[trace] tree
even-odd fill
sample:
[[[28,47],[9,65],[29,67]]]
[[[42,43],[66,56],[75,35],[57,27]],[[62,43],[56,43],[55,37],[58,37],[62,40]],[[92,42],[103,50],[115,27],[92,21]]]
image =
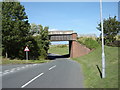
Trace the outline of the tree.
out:
[[[103,22],[103,26],[104,34],[105,44],[107,44],[111,43],[115,40],[116,40],[115,36],[120,32],[120,22],[116,20],[116,16],[113,17],[115,18],[109,17],[108,19],[104,19]],[[101,31],[101,23],[99,24],[98,25],[97,29]],[[101,38],[101,33],[100,36]]]
[[[40,32],[38,36],[35,37],[38,45],[39,47],[39,56],[40,54],[39,59],[44,58],[42,59],[47,58],[47,54],[49,47],[50,41],[49,43],[48,31],[49,27],[43,27],[42,25],[38,25],[39,29],[40,27]]]
[[[30,31],[31,36],[32,35],[41,33],[40,32],[40,27],[37,25],[33,23],[31,23],[30,26],[31,26]]]
[[[23,47],[25,47],[25,43],[29,36],[29,32],[30,26],[27,19],[28,19],[27,15],[26,15],[24,6],[21,5],[20,2],[11,2],[11,0],[7,0],[7,2],[3,2],[2,5],[2,43],[3,53],[2,51],[3,56],[7,56],[9,58],[15,58],[20,56],[20,54],[23,54],[21,50],[23,50]]]
[[[4,0],[8,2],[3,2],[2,7],[2,49],[2,55],[12,59],[16,58],[25,59],[25,54],[24,49],[27,45],[28,46],[30,50],[29,55],[29,59],[38,59],[39,56],[43,57],[47,57],[47,52],[49,43],[48,40],[48,27],[43,28],[42,25],[33,25],[36,27],[32,29],[36,29],[37,32],[34,33],[39,33],[39,37],[36,41],[36,38],[33,36],[34,32],[31,33],[30,28],[30,24],[28,22],[28,18],[25,12],[25,10],[24,6],[21,5],[20,2],[14,2],[10,0]],[[38,29],[40,30],[37,30]]]

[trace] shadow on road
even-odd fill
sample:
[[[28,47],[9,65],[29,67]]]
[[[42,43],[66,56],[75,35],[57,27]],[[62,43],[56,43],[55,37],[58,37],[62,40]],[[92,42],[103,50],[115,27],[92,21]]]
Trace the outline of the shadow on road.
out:
[[[51,60],[55,60],[59,58],[69,58],[71,56],[69,54],[63,55],[59,55],[48,53],[48,59]]]

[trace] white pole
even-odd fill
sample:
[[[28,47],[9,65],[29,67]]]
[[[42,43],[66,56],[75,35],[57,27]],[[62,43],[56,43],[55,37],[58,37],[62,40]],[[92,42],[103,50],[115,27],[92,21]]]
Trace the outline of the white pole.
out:
[[[104,35],[103,26],[102,13],[102,0],[100,0],[100,13],[101,25],[102,37],[102,78],[105,78],[105,59],[104,46]]]

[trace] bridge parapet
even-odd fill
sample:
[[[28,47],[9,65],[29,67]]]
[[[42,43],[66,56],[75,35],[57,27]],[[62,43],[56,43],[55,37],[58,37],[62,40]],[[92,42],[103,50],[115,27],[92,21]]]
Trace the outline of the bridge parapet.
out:
[[[67,41],[76,40],[77,38],[77,33],[75,33],[71,30],[67,31],[50,31],[49,34],[49,39],[52,41]]]
[[[73,30],[70,30],[66,31],[49,31],[49,35],[54,35],[63,34],[61,35],[66,34],[70,34],[74,33]]]

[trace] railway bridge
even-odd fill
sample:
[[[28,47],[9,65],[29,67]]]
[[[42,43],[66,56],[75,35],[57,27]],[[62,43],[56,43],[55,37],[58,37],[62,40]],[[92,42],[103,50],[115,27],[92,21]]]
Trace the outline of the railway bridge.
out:
[[[76,33],[71,30],[67,31],[49,31],[49,37],[50,41],[69,41],[69,54],[71,58],[79,57],[86,54],[90,52],[90,49],[89,49],[77,42],[77,33]]]

